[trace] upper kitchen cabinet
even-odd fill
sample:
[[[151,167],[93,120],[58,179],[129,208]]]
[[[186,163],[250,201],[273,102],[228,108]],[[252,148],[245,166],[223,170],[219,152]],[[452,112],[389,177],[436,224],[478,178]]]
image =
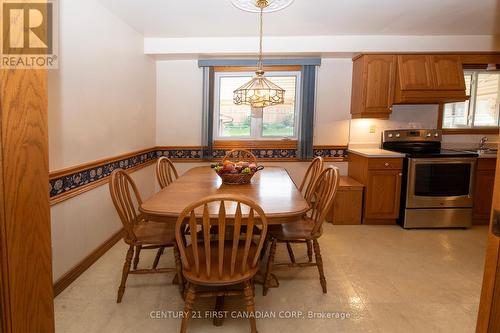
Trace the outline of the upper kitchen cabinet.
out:
[[[434,75],[434,88],[437,90],[456,90],[465,93],[466,87],[465,85],[463,68],[461,60],[459,56],[451,55],[433,55],[428,58],[430,58],[431,68]]]
[[[411,90],[433,90],[432,66],[428,55],[400,55],[397,57],[398,61],[398,69],[400,90],[406,91]]]
[[[394,104],[427,104],[462,101],[467,99],[465,92],[465,84],[461,59],[459,55],[435,55],[405,54],[397,56],[397,67],[396,84],[394,98]]]
[[[391,107],[393,103],[396,69],[396,55],[370,54],[368,55],[361,55],[353,60],[353,78],[351,108],[351,112],[352,118],[381,118],[388,119],[391,112]]]

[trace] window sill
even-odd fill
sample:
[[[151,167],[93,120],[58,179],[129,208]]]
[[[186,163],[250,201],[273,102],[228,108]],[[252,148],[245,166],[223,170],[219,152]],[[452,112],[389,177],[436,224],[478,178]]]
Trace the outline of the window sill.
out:
[[[284,140],[278,139],[276,140],[215,140],[213,148],[218,149],[224,149],[243,148],[247,148],[282,149],[293,149],[297,148],[298,142],[297,140]]]
[[[500,128],[461,128],[451,129],[443,128],[441,132],[445,135],[450,135],[479,134],[499,134],[500,130]]]

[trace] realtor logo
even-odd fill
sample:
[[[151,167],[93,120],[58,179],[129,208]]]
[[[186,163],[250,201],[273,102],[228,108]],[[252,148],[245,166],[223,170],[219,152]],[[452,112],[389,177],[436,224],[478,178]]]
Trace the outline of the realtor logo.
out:
[[[19,0],[15,1],[2,1],[1,25],[2,47],[0,68],[30,68],[34,69],[47,68],[57,68],[57,57],[54,51],[57,49],[56,36],[54,27],[55,19],[55,2],[39,1],[33,0],[29,2]]]

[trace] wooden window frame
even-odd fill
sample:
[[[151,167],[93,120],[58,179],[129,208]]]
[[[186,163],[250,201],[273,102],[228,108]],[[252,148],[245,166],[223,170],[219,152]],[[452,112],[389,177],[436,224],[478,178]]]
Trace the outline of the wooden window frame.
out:
[[[243,147],[256,149],[260,148],[267,149],[296,149],[298,146],[298,139],[277,138],[275,139],[267,137],[262,139],[249,138],[249,139],[238,138],[232,139],[231,138],[225,139],[214,137],[213,145],[214,149],[226,149],[239,148]],[[257,68],[253,66],[213,66],[214,74],[220,72],[254,72]],[[264,72],[302,72],[302,66],[298,65],[273,65],[271,66],[264,66]],[[214,131],[214,136],[215,136],[215,129]]]

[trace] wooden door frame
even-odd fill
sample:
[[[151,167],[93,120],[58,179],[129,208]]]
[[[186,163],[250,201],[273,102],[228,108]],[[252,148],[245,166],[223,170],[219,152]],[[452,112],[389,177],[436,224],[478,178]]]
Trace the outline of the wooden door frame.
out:
[[[41,69],[0,69],[0,251],[0,305],[2,312],[1,332],[42,332],[47,333],[54,332],[54,320],[50,212],[48,186],[48,115],[47,70]]]
[[[477,333],[500,332],[500,238],[494,235],[491,230],[492,224],[492,218],[490,218],[490,227],[488,235],[488,242],[486,254],[485,265],[479,310],[476,331]],[[495,186],[493,200],[492,211],[495,209],[500,209],[500,156],[497,156],[496,172],[495,177]]]

